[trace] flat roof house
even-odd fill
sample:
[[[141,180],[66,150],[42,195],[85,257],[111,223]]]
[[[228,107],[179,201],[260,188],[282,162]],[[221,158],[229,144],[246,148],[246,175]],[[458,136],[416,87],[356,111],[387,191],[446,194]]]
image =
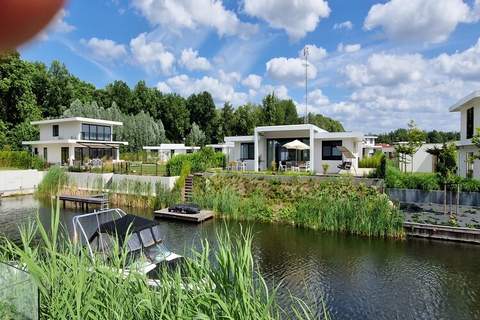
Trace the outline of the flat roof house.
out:
[[[73,165],[74,161],[81,161],[82,163],[87,159],[100,159],[104,157],[115,160],[120,160],[119,146],[128,144],[127,142],[115,141],[115,137],[113,133],[113,127],[124,125],[120,122],[80,117],[65,118],[36,121],[30,123],[39,127],[40,135],[39,141],[23,141],[22,144],[31,146],[33,154],[40,156],[50,164]]]
[[[224,138],[225,142],[232,146],[230,150],[230,161],[240,161],[246,164],[246,169],[257,171],[271,169],[274,162],[277,167],[280,163],[296,162],[298,161],[310,163],[309,170],[314,173],[323,173],[323,164],[328,164],[329,166],[327,173],[336,173],[340,170],[336,167],[341,164],[345,160],[345,156],[338,147],[343,147],[347,149],[353,157],[352,161],[352,170],[358,169],[358,160],[362,155],[362,142],[364,138],[363,133],[357,132],[329,132],[314,125],[308,124],[293,125],[265,126],[255,128],[254,135],[248,136],[232,136]],[[294,150],[285,148],[284,144],[297,140],[309,146],[307,150]]]
[[[201,147],[191,146],[185,146],[185,144],[161,144],[158,146],[145,146],[142,148],[148,152],[149,156],[153,156],[158,157],[160,161],[167,161],[176,154],[181,154],[192,153],[198,151]]]
[[[472,143],[471,139],[476,133],[476,128],[480,128],[480,90],[474,92],[460,100],[449,108],[449,112],[460,112],[460,141],[457,142],[458,152],[458,174],[462,177],[467,177],[480,178],[480,162],[478,159],[472,162],[468,160],[480,150]]]

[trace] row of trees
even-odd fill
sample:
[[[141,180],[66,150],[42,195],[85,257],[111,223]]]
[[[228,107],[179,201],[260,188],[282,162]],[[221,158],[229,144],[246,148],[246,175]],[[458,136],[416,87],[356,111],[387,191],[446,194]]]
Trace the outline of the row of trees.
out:
[[[423,131],[424,135],[423,136],[423,143],[444,143],[459,140],[460,138],[460,132],[446,132],[433,130],[431,131]],[[376,135],[379,137],[375,140],[379,143],[385,143],[392,144],[396,142],[403,142],[408,141],[409,137],[409,128],[401,128],[390,132]]]
[[[62,63],[55,61],[48,67],[44,63],[24,61],[17,52],[0,55],[0,148],[8,145],[14,149],[20,148],[22,140],[35,140],[39,132],[30,125],[30,121],[67,115],[99,116],[108,118],[127,119],[125,127],[118,136],[124,136],[127,141],[133,140],[128,131],[143,136],[129,146],[136,150],[152,132],[158,132],[157,141],[204,143],[222,141],[224,136],[251,134],[255,126],[262,125],[293,124],[302,123],[303,119],[298,116],[295,105],[292,100],[283,100],[272,94],[267,95],[260,104],[246,104],[235,108],[227,101],[222,108],[217,108],[210,93],[201,92],[185,98],[173,93],[163,93],[155,88],[148,87],[144,81],[139,81],[132,90],[124,81],[115,81],[100,89],[89,83],[83,81],[72,75]],[[318,114],[309,114],[309,121],[329,131],[343,131],[342,125],[337,121]],[[131,119],[142,119],[148,123],[148,127],[140,126],[134,130],[129,130]]]

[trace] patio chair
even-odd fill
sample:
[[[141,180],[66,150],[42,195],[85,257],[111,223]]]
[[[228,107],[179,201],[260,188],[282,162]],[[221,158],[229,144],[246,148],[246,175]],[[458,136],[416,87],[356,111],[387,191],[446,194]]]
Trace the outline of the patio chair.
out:
[[[305,163],[299,166],[300,168],[301,169],[306,171],[304,172],[307,172],[311,170],[310,163],[310,161],[306,161]]]
[[[239,165],[238,169],[241,171],[246,171],[247,165],[245,161],[243,161],[239,163]]]
[[[287,167],[285,163],[285,166],[281,160],[279,163],[279,165],[278,170],[281,171],[287,171]]]

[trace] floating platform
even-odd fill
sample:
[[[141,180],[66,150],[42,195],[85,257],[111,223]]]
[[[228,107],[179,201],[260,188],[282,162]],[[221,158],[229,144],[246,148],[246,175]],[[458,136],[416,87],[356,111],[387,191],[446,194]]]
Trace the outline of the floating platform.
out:
[[[63,201],[63,207],[66,208],[66,202],[71,202],[75,204],[75,207],[79,207],[83,210],[85,210],[88,212],[89,205],[98,205],[103,209],[108,208],[108,198],[102,194],[97,195],[88,195],[84,196],[66,195],[60,195],[59,198],[60,201]]]
[[[439,225],[424,224],[418,223],[408,222],[404,222],[404,228],[407,235],[410,236],[434,239],[467,242],[476,244],[480,244],[480,229],[467,228],[463,227],[454,227]]]
[[[168,219],[185,221],[187,222],[200,223],[204,221],[214,217],[214,215],[213,211],[207,210],[201,210],[200,213],[196,214],[187,214],[174,212],[170,212],[169,213],[168,208],[158,210],[154,211],[155,218],[161,218]]]

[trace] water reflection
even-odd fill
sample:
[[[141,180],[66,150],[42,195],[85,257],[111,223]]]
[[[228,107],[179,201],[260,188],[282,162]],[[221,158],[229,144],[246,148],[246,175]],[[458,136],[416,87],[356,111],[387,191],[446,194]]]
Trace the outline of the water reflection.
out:
[[[416,239],[405,241],[374,240],[342,235],[320,233],[315,231],[271,224],[245,224],[212,220],[200,225],[161,221],[161,229],[167,245],[178,253],[186,253],[193,247],[200,248],[202,239],[207,239],[214,244],[216,233],[228,228],[233,238],[239,235],[241,228],[251,227],[255,236],[253,245],[254,255],[260,270],[271,285],[280,285],[281,301],[286,303],[290,292],[305,299],[313,307],[321,312],[322,298],[335,319],[469,319],[480,318],[480,274],[477,270],[480,262],[480,247],[450,242],[439,242]],[[0,205],[0,231],[13,238],[17,237],[16,226],[39,211],[42,222],[48,225],[50,208],[41,207],[32,197],[5,198]],[[72,209],[61,213],[66,227],[71,230],[71,219],[75,213]],[[142,215],[151,217],[150,212],[135,212]]]

